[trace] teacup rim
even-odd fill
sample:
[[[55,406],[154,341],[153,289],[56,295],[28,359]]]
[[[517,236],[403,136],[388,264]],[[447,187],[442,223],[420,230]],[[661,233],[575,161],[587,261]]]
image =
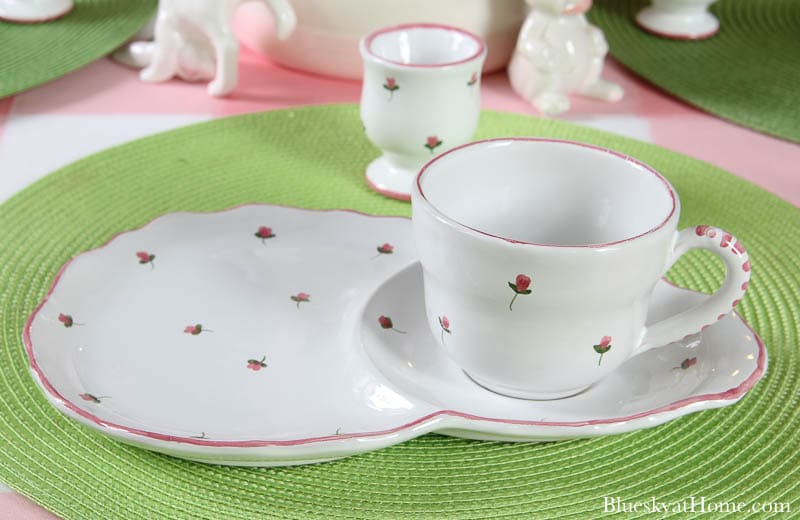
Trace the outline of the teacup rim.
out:
[[[665,177],[654,168],[646,163],[629,155],[607,147],[566,139],[539,137],[497,137],[474,141],[452,148],[438,155],[424,164],[417,174],[413,184],[413,190],[429,211],[435,214],[437,218],[451,226],[468,233],[499,240],[512,244],[547,248],[570,249],[601,249],[630,243],[661,230],[676,216],[679,206],[679,199],[674,188]],[[585,244],[551,244],[520,240],[491,233],[462,223],[445,214],[429,201],[422,187],[422,178],[430,167],[449,155],[462,149],[499,142],[510,142],[527,142],[554,143],[579,146],[608,154],[643,169],[656,177],[666,188],[671,200],[671,208],[668,214],[657,224],[648,230],[633,236],[609,242]]]
[[[483,39],[474,33],[461,28],[445,24],[435,23],[414,22],[382,27],[371,32],[362,37],[359,43],[362,58],[369,58],[375,61],[405,69],[439,69],[448,68],[476,61],[486,54],[487,48]],[[476,51],[466,58],[450,62],[431,64],[423,64],[405,63],[385,58],[374,53],[371,48],[373,40],[383,34],[410,29],[439,29],[459,33],[475,41],[478,46]]]

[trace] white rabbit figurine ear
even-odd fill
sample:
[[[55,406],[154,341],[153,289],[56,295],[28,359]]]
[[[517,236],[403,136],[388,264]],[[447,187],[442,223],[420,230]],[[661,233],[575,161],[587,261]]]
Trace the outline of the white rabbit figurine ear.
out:
[[[154,41],[135,41],[113,53],[114,59],[130,67],[143,68],[139,77],[146,82],[162,82],[177,76],[188,81],[211,80],[208,86],[208,93],[212,96],[223,96],[234,90],[238,81],[238,57],[239,45],[231,26],[231,18],[236,9],[247,0],[222,1],[218,0],[160,0],[158,13],[154,21],[143,29],[134,39],[148,39],[152,37]],[[288,0],[261,0],[274,16],[277,38],[286,39],[296,27],[296,16]]]
[[[601,30],[588,23],[584,14],[592,6],[592,0],[527,0],[531,10],[520,32],[517,43],[508,71],[512,88],[522,97],[530,102],[541,112],[547,115],[557,115],[570,109],[569,95],[573,93],[607,101],[619,101],[623,96],[623,90],[619,85],[603,80],[601,75],[608,46]]]

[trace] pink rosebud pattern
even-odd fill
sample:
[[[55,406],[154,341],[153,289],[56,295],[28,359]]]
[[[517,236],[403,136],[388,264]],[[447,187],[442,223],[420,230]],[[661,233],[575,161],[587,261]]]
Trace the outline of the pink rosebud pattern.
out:
[[[300,305],[300,303],[309,302],[310,302],[310,294],[304,293],[305,292],[300,292],[295,295],[290,296],[290,299],[295,302],[298,309],[299,309]]]
[[[450,322],[447,316],[442,315],[438,317],[438,319],[441,329],[441,340],[444,345],[444,333],[451,334],[450,326]]]
[[[389,101],[391,101],[395,92],[401,88],[397,85],[395,77],[387,77],[382,87],[388,91],[389,91]]]
[[[58,316],[58,321],[62,323],[65,328],[70,328],[74,326],[80,326],[84,324],[75,322],[72,316],[67,314],[60,313]]]
[[[140,251],[135,253],[137,258],[138,258],[139,264],[143,265],[150,264],[152,269],[154,266],[154,260],[156,256],[145,251]]]
[[[264,226],[260,226],[254,234],[257,238],[261,239],[262,244],[265,244],[266,239],[274,238],[276,236],[273,231],[272,228]]]
[[[478,80],[479,77],[477,72],[473,72],[468,82],[467,81],[467,86],[472,86],[476,84]]]
[[[204,332],[213,332],[212,330],[204,328],[200,323],[193,325],[189,325],[184,328],[184,333],[195,335],[199,335]]]
[[[268,366],[265,362],[266,356],[263,356],[260,360],[254,359],[249,359],[247,362],[247,368],[255,372],[257,372]]]
[[[695,357],[691,357],[693,358],[688,358],[684,359],[678,367],[674,367],[674,370],[686,370],[693,366],[697,363],[697,358]]]
[[[727,248],[730,244],[733,238],[731,234],[730,234],[725,233],[722,237],[720,243],[720,247],[725,248]]]
[[[382,329],[388,330],[392,330],[399,333],[404,334],[407,332],[400,330],[395,328],[392,320],[389,316],[382,315],[378,317],[378,322]]]
[[[87,393],[81,393],[83,394],[79,394],[79,396],[82,400],[95,403],[96,404],[100,404],[102,401],[102,399],[106,399],[110,397],[106,396],[94,396],[93,394]]]
[[[429,136],[426,140],[425,147],[433,154],[434,150],[443,144],[443,141],[436,136]]]
[[[603,336],[598,344],[593,345],[594,351],[601,355],[598,361],[598,366],[600,366],[604,354],[608,352],[612,347],[611,343],[612,339],[611,336]]]
[[[742,264],[742,268],[744,272],[749,272],[751,268],[749,259],[746,262]]]
[[[385,243],[378,247],[377,246],[377,250],[379,254],[392,254],[394,249],[393,245],[389,243]]]
[[[515,282],[508,282],[508,286],[513,290],[514,295],[509,305],[509,310],[513,312],[513,305],[516,299],[520,295],[526,295],[531,294],[532,290],[530,287],[532,281],[530,277],[524,274],[518,274],[515,278]]]

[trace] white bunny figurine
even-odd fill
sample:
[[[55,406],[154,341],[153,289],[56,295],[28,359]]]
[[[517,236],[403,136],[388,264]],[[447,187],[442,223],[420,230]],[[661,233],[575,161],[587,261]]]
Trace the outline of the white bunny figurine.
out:
[[[238,79],[238,57],[239,45],[231,26],[231,18],[235,10],[247,0],[160,0],[158,14],[153,23],[145,27],[134,39],[148,39],[154,35],[154,41],[135,41],[114,52],[114,58],[124,64],[141,68],[140,79],[146,82],[162,82],[177,76],[189,81],[211,79],[207,92],[212,96],[223,96],[235,89]],[[279,39],[286,39],[296,27],[296,16],[288,0],[260,0],[269,8],[275,20],[276,34]]]
[[[520,96],[529,101],[541,112],[547,115],[557,115],[570,109],[568,94],[574,93],[607,101],[619,101],[623,96],[623,89],[618,85],[602,79],[601,75],[608,46],[601,30],[587,22],[584,13],[592,7],[592,0],[526,0],[531,9],[521,29],[513,56],[508,69],[511,86]]]

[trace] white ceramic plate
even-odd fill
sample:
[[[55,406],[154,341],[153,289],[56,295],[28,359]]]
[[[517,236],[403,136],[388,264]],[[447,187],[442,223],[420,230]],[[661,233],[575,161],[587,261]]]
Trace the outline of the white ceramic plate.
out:
[[[61,270],[48,296],[30,317],[24,335],[32,373],[52,404],[67,415],[118,440],[171,455],[210,463],[265,466],[319,462],[382,448],[432,431],[471,438],[536,441],[620,433],[655,425],[691,412],[731,404],[743,396],[764,373],[767,355],[760,341],[738,316],[728,316],[692,340],[651,351],[628,362],[614,374],[577,397],[561,401],[534,402],[501,397],[475,385],[443,355],[425,324],[420,270],[416,263],[408,219],[369,216],[347,211],[315,211],[254,204],[212,214],[174,213],[159,218],[142,228],[119,235],[103,247],[81,254]],[[661,283],[655,292],[655,316],[688,306],[704,296]],[[684,360],[695,358],[697,363],[677,369]]]

